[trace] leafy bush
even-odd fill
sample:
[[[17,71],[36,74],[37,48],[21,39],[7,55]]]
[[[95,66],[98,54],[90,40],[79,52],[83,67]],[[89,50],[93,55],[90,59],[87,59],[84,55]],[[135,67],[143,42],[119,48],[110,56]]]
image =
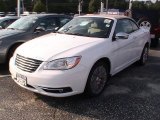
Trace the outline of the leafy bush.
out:
[[[41,0],[37,0],[35,5],[34,6],[33,11],[36,12],[45,12],[46,11],[46,7],[45,6],[42,2]]]

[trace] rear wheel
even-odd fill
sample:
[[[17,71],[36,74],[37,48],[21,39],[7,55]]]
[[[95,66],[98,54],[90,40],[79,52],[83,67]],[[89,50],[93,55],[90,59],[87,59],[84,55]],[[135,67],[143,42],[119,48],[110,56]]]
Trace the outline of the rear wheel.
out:
[[[140,19],[138,22],[139,27],[141,27],[145,28],[149,30],[151,29],[151,24],[149,20],[147,19]]]
[[[140,66],[141,65],[145,65],[148,59],[149,49],[149,48],[146,44],[145,47],[143,49],[140,60],[139,61]]]
[[[103,62],[99,62],[95,64],[92,68],[90,72],[86,86],[85,93],[86,91],[87,95],[92,96],[96,96],[100,94],[103,90],[108,79],[108,74],[109,76],[108,72],[108,68],[107,70],[106,64],[103,63]]]

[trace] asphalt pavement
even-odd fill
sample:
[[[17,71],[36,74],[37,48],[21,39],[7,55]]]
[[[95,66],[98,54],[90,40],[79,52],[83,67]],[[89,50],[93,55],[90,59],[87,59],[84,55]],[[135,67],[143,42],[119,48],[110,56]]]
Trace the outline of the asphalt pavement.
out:
[[[136,64],[131,65],[130,67],[124,70],[111,78],[106,87],[104,91],[99,97],[89,98],[83,95],[78,95],[70,97],[64,98],[57,98],[49,97],[33,93],[22,88],[15,84],[11,78],[8,71],[4,65],[0,65],[0,120],[65,120],[90,120],[94,119],[107,120],[160,120],[160,48],[150,50],[150,56],[148,62],[145,66],[139,66]]]

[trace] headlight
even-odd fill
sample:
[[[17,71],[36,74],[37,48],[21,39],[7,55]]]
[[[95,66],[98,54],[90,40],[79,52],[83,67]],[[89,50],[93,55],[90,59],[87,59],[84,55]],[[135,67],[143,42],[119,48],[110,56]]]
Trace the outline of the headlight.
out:
[[[81,59],[81,56],[77,56],[73,57],[63,58],[51,61],[47,63],[44,67],[45,70],[65,70],[70,69],[76,66],[76,64],[77,66]]]

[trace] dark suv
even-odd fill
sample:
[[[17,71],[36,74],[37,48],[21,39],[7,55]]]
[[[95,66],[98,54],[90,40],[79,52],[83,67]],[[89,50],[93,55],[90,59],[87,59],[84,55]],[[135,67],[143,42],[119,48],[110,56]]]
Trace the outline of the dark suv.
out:
[[[36,37],[38,37],[55,31],[62,26],[68,22],[72,19],[70,16],[57,14],[38,14],[36,15],[31,15],[23,17],[19,19],[13,23],[5,29],[4,30],[0,30],[0,63],[3,63],[8,62],[9,59],[13,54],[16,48],[21,44]]]
[[[154,47],[158,46],[160,35],[160,11],[152,10],[132,10],[132,17],[136,20],[140,27],[143,26],[149,27],[150,28],[151,36],[151,46],[155,46]]]

